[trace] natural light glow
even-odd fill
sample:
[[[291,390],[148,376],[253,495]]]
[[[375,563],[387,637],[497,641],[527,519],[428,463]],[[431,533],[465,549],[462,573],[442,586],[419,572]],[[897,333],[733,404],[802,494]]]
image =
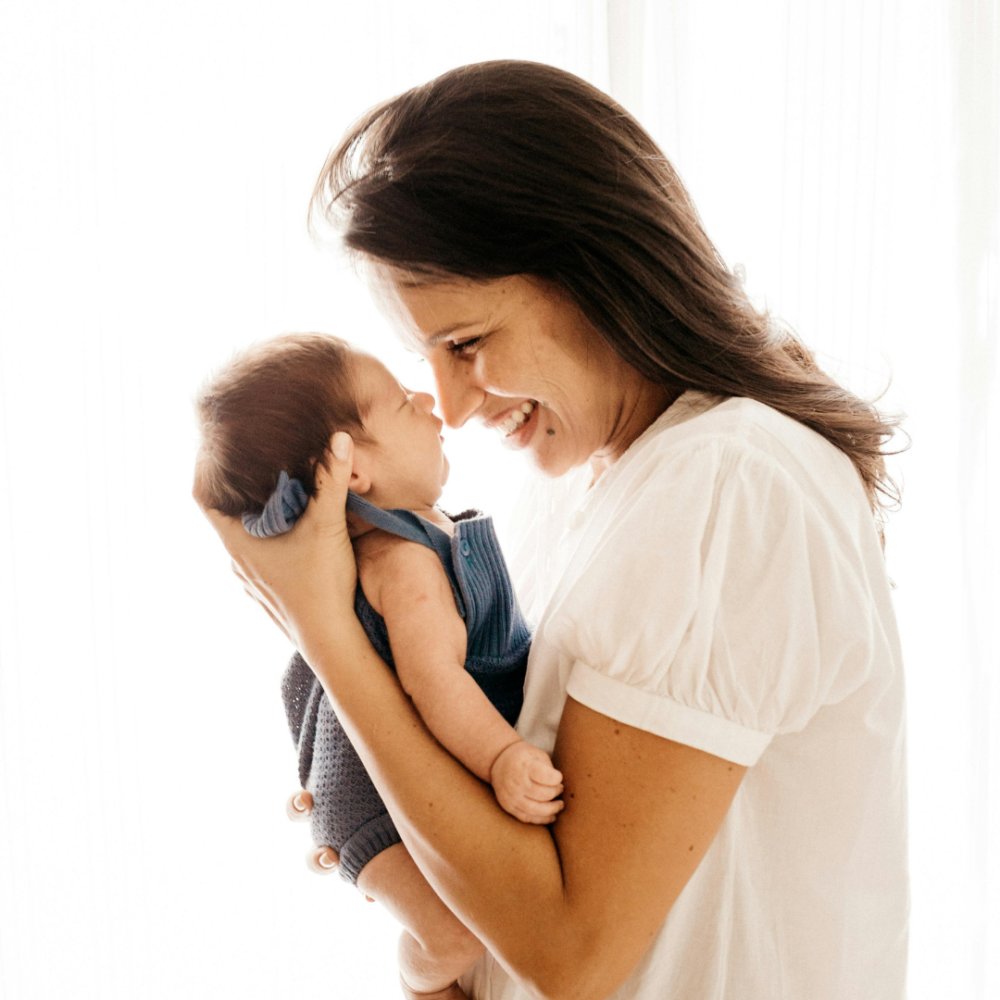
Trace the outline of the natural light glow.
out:
[[[751,293],[790,323],[844,381],[906,412],[914,449],[892,463],[904,486],[904,509],[889,522],[887,550],[908,673],[913,892],[910,993],[913,1000],[1000,996],[1000,783],[1000,695],[997,634],[998,253],[997,142],[1000,70],[995,2],[764,0],[409,2],[122,4],[12,3],[0,15],[0,993],[16,1000],[321,996],[380,1000],[397,996],[394,921],[342,881],[307,871],[308,828],[287,822],[283,802],[299,786],[277,685],[290,648],[239,589],[216,538],[188,495],[196,437],[190,400],[204,377],[236,348],[285,330],[321,330],[344,336],[383,358],[409,387],[433,391],[428,368],[403,348],[348,262],[309,241],[306,204],[329,146],[370,105],[458,64],[505,56],[552,62],[615,92],[652,132],[682,174],[723,257],[744,266]],[[527,470],[480,428],[445,432],[452,470],[445,506],[488,508],[503,533]]]

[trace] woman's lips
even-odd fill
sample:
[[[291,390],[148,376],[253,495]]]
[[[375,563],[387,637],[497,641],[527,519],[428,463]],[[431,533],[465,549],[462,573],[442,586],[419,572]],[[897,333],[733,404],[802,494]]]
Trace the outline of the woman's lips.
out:
[[[533,435],[538,422],[539,403],[530,400],[502,415],[503,419],[496,421],[493,425],[500,433],[502,442],[505,446],[517,450],[526,447]]]

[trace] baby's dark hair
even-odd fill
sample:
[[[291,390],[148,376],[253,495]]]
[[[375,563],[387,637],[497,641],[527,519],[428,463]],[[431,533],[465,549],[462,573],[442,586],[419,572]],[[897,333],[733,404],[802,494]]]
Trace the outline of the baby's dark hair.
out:
[[[209,378],[196,398],[195,405],[202,441],[196,465],[195,495],[203,506],[231,516],[260,513],[276,486],[281,471],[300,481],[310,496],[315,494],[314,464],[324,461],[332,434],[346,430],[357,440],[367,440],[363,422],[369,403],[358,398],[352,351],[347,343],[330,335],[293,333],[263,341],[242,352]]]

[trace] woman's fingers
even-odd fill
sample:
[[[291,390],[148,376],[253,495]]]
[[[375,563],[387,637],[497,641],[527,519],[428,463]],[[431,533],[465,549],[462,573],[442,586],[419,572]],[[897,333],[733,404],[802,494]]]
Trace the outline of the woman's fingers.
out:
[[[216,510],[202,508],[204,514],[222,540],[224,546],[235,562],[242,564],[241,553],[260,545],[266,540],[256,539],[247,532],[240,519],[222,514]]]
[[[251,595],[261,608],[262,607],[269,617],[285,636],[289,641],[293,640],[284,622],[274,613],[269,605],[251,592]]]
[[[291,642],[292,638],[283,620],[280,619],[272,609],[267,602],[253,586],[247,582],[244,582],[244,590],[247,595],[264,610],[272,621]],[[238,573],[236,575],[245,581],[245,577]]]
[[[353,442],[347,433],[334,434],[316,473],[316,493],[293,529],[279,536],[261,539],[251,536],[240,520],[203,507],[203,512],[220,537],[231,558],[233,570],[250,596],[261,605],[290,641],[302,650],[308,642],[308,633],[326,622],[330,613],[352,614],[357,574],[353,549],[346,524],[346,499],[352,473]]]
[[[349,434],[341,431],[332,435],[329,448],[322,461],[317,464],[315,472],[316,495],[303,514],[303,522],[307,519],[316,523],[321,529],[330,528],[340,531],[346,531],[346,502],[353,466],[353,441]]]

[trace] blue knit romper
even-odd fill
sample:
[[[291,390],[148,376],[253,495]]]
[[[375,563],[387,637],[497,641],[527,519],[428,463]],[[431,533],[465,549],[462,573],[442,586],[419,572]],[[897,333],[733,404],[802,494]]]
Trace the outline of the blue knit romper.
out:
[[[433,549],[442,561],[467,630],[466,668],[502,716],[513,726],[521,708],[530,632],[520,611],[491,519],[476,510],[456,516],[454,536],[409,511],[380,509],[351,492],[347,508],[376,527]],[[316,844],[330,846],[340,854],[340,875],[355,884],[361,869],[378,853],[401,840],[384,804],[333,711],[322,686],[298,652],[292,658],[283,677],[282,692],[290,731],[297,749],[300,783],[313,794],[312,831]],[[354,609],[377,653],[392,667],[394,663],[384,620],[372,607],[358,584]]]

